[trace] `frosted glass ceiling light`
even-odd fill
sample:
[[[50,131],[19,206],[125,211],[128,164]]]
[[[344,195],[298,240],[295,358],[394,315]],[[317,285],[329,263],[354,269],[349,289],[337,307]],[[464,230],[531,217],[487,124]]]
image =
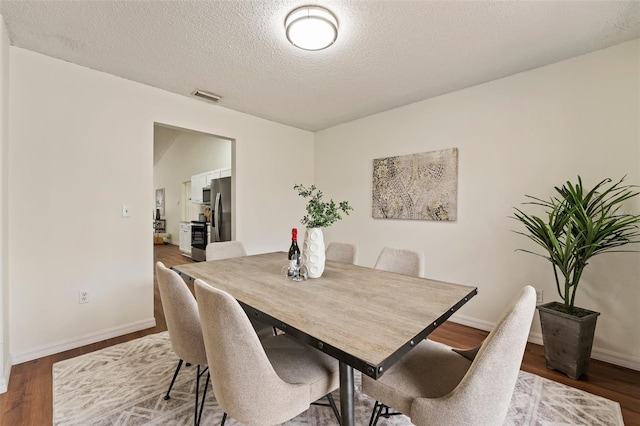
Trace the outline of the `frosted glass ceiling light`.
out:
[[[294,45],[302,49],[312,51],[325,49],[331,45],[336,41],[338,33],[338,23],[336,17],[327,9],[317,6],[303,6],[290,12],[285,21],[286,35],[288,40]]]

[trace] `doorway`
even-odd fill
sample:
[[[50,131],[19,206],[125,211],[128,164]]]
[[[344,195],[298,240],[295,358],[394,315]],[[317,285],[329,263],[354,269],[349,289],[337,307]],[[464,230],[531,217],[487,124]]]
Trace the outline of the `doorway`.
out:
[[[164,188],[164,217],[161,217],[165,224],[170,243],[174,245],[180,245],[180,229],[184,224],[201,219],[207,207],[202,198],[202,183],[197,181],[198,177],[205,173],[224,169],[233,177],[234,160],[233,156],[235,140],[201,132],[154,122],[154,161],[153,176],[154,192]]]

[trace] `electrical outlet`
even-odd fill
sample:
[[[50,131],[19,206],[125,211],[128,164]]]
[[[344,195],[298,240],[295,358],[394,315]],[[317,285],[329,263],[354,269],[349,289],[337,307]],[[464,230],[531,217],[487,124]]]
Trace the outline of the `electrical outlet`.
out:
[[[538,304],[542,304],[543,302],[543,290],[539,289],[536,289],[536,303]]]
[[[78,303],[80,304],[89,303],[90,299],[89,298],[89,294],[88,290],[81,290],[79,291],[78,292]]]

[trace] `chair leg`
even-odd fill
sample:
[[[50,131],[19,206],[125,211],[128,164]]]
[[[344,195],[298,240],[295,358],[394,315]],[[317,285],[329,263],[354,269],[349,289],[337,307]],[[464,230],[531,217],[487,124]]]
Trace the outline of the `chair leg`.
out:
[[[370,419],[369,426],[375,426],[380,416],[380,413],[382,409],[383,405],[376,400],[373,408],[372,411]]]
[[[194,418],[194,426],[198,426],[200,422],[204,405],[208,384],[209,386],[210,375],[208,372],[208,367],[206,367],[201,371],[200,365],[197,366],[196,386],[195,395]],[[205,373],[207,373],[207,378],[203,394],[201,402],[199,399],[199,389],[200,377]],[[200,403],[200,410],[198,410],[198,406]]]
[[[224,412],[221,424],[220,425],[220,426],[224,426],[227,416],[227,414],[228,413]]]
[[[183,359],[180,359],[175,370],[172,380],[166,394],[164,398],[164,400],[166,400],[170,399],[170,392],[172,388],[177,377],[179,371],[183,363]]]
[[[311,405],[322,406],[331,407],[337,419],[339,424],[341,424],[341,417],[334,400],[333,396],[330,393],[326,395],[322,398],[327,398],[327,399],[329,403],[328,404],[322,403],[315,401],[311,403]]]
[[[200,369],[200,365],[198,365],[197,368],[196,381],[195,398],[194,411],[195,409],[194,416],[194,426],[198,426],[198,411],[199,393],[199,389]]]
[[[342,424],[342,422],[340,414],[335,403],[335,401],[331,393],[330,393],[326,396],[333,411],[335,416],[336,416],[338,423],[338,424]]]
[[[376,401],[373,408],[369,424],[369,426],[376,426],[377,423],[380,417],[388,418],[392,416],[401,415],[403,414],[399,412],[390,412],[389,407],[382,403]],[[382,412],[384,409],[384,413]]]

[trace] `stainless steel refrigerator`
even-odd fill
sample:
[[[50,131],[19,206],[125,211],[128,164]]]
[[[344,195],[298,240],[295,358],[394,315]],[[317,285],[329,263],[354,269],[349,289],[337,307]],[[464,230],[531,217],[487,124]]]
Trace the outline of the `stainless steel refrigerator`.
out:
[[[211,242],[231,241],[231,178],[229,177],[211,180],[211,194],[210,198],[211,206]]]

